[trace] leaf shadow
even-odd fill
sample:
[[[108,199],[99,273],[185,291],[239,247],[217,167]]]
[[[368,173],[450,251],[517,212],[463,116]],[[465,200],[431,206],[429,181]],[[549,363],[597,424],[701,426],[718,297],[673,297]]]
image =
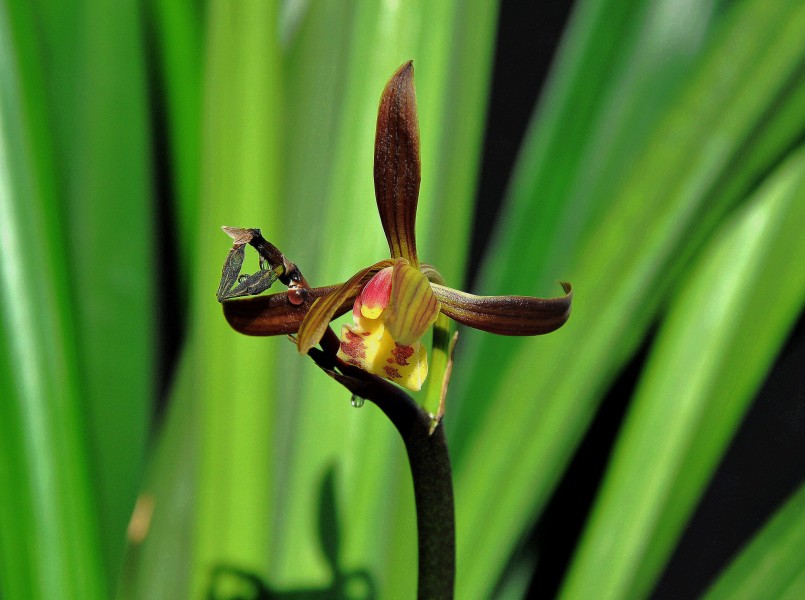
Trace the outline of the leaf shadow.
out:
[[[368,570],[362,569],[347,571],[342,564],[341,531],[340,508],[337,501],[335,464],[331,464],[326,469],[321,479],[317,519],[320,546],[332,574],[330,585],[319,587],[304,587],[288,589],[275,588],[258,574],[232,564],[220,563],[212,567],[210,581],[206,596],[207,600],[351,600],[373,600],[377,598],[377,594],[375,582]]]

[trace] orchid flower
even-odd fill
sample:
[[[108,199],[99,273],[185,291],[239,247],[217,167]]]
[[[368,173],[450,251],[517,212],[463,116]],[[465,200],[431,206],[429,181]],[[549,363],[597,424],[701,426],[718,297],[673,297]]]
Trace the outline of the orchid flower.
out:
[[[519,296],[477,296],[447,287],[437,269],[418,260],[415,235],[415,222],[420,183],[419,133],[412,65],[410,61],[399,67],[382,92],[377,122],[374,163],[374,180],[377,205],[391,256],[359,271],[345,283],[325,288],[290,289],[287,296],[280,294],[244,301],[224,302],[226,317],[235,329],[250,335],[275,335],[283,333],[298,333],[296,340],[299,352],[305,354],[320,342],[332,320],[352,308],[353,323],[342,326],[338,356],[343,361],[414,391],[420,390],[428,371],[427,351],[421,339],[441,314],[470,327],[502,335],[533,335],[549,333],[563,325],[569,316],[572,298],[571,285],[562,282],[565,296],[547,299]]]

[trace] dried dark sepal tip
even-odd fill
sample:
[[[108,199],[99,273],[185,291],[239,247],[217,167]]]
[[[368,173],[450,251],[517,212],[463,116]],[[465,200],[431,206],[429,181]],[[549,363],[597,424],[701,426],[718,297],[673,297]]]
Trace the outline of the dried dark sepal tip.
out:
[[[561,282],[566,295],[554,298],[540,298],[517,296],[476,296],[432,283],[434,293],[441,303],[442,312],[454,320],[477,329],[500,335],[523,336],[539,335],[549,333],[561,327],[569,318],[572,302],[572,289],[569,283]]]
[[[419,130],[413,75],[413,63],[409,60],[397,70],[387,84],[381,96],[376,131],[374,169],[375,194],[381,221],[393,258],[407,258],[414,267],[419,266],[415,238],[415,223],[420,183],[420,153]]]
[[[221,229],[229,236],[233,239],[233,244],[237,246],[242,246],[249,243],[257,236],[261,235],[260,229],[246,228],[240,228],[228,226],[222,226]]]
[[[275,246],[263,237],[260,228],[241,228],[226,226],[221,226],[222,230],[233,239],[233,250],[248,244],[257,250],[260,260],[261,270],[268,270],[273,271],[277,279],[287,286],[297,288],[306,288],[310,287],[296,265],[292,262]],[[221,287],[224,283],[222,277]]]
[[[259,229],[248,229],[223,226],[222,230],[233,239],[233,245],[223,266],[221,278],[216,294],[218,302],[223,303],[234,298],[250,295],[256,295],[268,290],[283,273],[282,264],[275,268],[261,253],[259,270],[253,274],[241,274],[245,256],[245,246],[252,243],[255,238],[262,238]]]
[[[229,252],[222,269],[222,275],[216,295],[219,302],[222,302],[229,297],[230,290],[236,286],[245,257],[245,252],[244,245],[236,243]]]

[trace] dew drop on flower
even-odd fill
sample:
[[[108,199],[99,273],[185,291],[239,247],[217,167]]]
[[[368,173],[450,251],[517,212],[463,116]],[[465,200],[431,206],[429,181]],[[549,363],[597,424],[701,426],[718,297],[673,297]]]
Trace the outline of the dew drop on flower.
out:
[[[351,397],[351,405],[355,408],[360,408],[364,405],[365,399],[355,394],[354,393]]]

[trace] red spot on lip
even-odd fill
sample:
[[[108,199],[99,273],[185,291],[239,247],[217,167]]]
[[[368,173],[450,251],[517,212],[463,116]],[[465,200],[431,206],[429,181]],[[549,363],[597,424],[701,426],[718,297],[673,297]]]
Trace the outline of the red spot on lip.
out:
[[[400,345],[395,343],[395,348],[391,352],[394,357],[394,362],[399,365],[403,366],[407,366],[409,364],[407,359],[408,359],[413,355],[414,351],[413,346],[408,346]],[[390,359],[389,362],[393,362]]]
[[[366,359],[365,346],[363,340],[360,336],[350,331],[346,331],[346,340],[342,340],[340,343],[340,349],[345,355],[355,359]]]
[[[384,370],[387,375],[389,379],[398,379],[402,377],[399,372],[397,368],[389,366],[384,366]]]

